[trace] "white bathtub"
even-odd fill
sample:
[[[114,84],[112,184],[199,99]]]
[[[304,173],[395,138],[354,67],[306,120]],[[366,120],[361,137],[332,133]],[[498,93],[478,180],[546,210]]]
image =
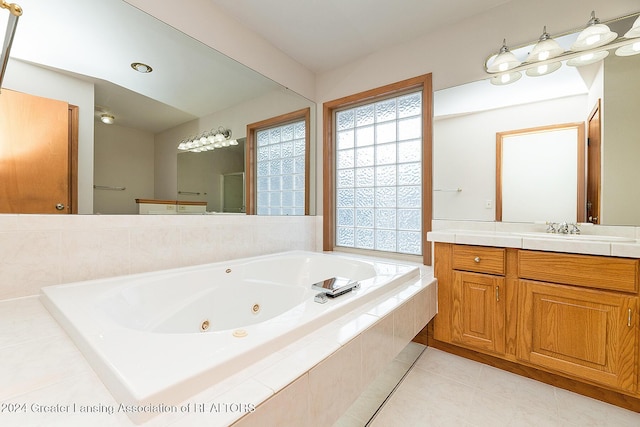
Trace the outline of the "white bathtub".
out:
[[[341,316],[402,284],[419,277],[419,268],[397,263],[359,260],[348,256],[295,251],[278,254],[183,268],[54,286],[43,288],[42,302],[69,334],[111,392],[118,403],[140,407],[147,405],[175,405]],[[317,291],[310,289],[313,283],[336,276],[345,277],[361,282],[360,288],[322,304],[313,301]],[[163,410],[156,407],[150,413],[131,417],[139,423]]]

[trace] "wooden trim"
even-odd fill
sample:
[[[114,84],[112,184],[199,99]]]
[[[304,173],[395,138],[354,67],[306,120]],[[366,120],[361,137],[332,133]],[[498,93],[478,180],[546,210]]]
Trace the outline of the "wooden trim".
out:
[[[427,328],[419,333],[415,341],[422,343],[426,340],[426,345],[456,355],[522,376],[527,377],[560,388],[567,390],[605,402],[636,412],[640,412],[640,399],[624,394],[548,372],[517,362],[513,362],[440,341],[434,339]]]
[[[427,240],[427,232],[431,230],[432,219],[433,211],[432,207],[433,183],[433,92],[431,74],[423,81],[423,146],[422,173],[423,185],[422,190],[423,194],[422,203],[422,227],[423,225],[422,233],[423,265],[432,265],[432,245]]]
[[[304,214],[309,216],[310,208],[310,159],[311,155],[310,150],[310,119],[311,111],[309,107],[303,109],[277,116],[253,123],[247,125],[247,137],[245,145],[246,154],[245,161],[245,197],[246,215],[256,215],[256,175],[255,171],[256,163],[256,135],[257,131],[267,128],[283,125],[301,120],[305,120],[305,199]]]
[[[501,133],[497,132],[496,135],[496,183],[495,206],[495,219],[498,223],[502,221],[502,150],[503,146],[502,139],[503,137]]]
[[[73,214],[78,214],[78,152],[79,130],[79,107],[74,105],[69,105],[69,191],[70,193],[69,198],[71,206],[70,213]]]
[[[177,200],[176,203],[177,205],[192,206],[207,206],[207,202],[203,201],[189,201]]]
[[[586,178],[585,155],[586,150],[585,127],[585,123],[577,124],[578,136],[577,159],[578,163],[577,172],[577,189],[578,193],[577,198],[577,222],[582,223],[586,221]]]
[[[339,109],[351,107],[360,104],[391,96],[415,89],[421,89],[423,93],[423,144],[422,223],[422,233],[423,263],[431,266],[431,246],[426,239],[427,232],[431,230],[432,212],[432,131],[433,101],[432,76],[430,73],[416,77],[323,103],[323,247],[324,251],[333,251],[335,247],[335,153],[334,128],[334,112]]]
[[[503,139],[507,136],[532,134],[575,128],[577,131],[577,222],[584,222],[586,217],[585,202],[585,181],[586,177],[585,164],[585,122],[572,122],[574,123],[557,124],[531,128],[520,129],[501,132],[496,132],[496,198],[495,214],[496,221],[502,221],[502,183]]]
[[[144,199],[136,198],[135,200],[137,204],[158,204],[173,205],[196,206],[206,206],[208,202],[200,201],[190,201],[174,200],[152,199]]]
[[[598,136],[597,134],[598,148],[596,157],[593,162],[590,155],[588,155],[587,160],[587,196],[591,187],[597,200],[597,211],[594,215],[590,215],[597,220],[589,219],[587,216],[586,220],[595,224],[599,224],[601,215],[601,184],[602,180],[601,171],[601,141],[602,137],[601,132],[602,127],[601,122],[601,99],[598,99],[591,112],[588,117],[587,124],[587,140],[589,143],[587,148],[588,154],[591,154],[590,146],[591,146],[593,135],[592,136],[591,123],[595,120],[597,126]],[[588,184],[592,182],[592,187]],[[593,118],[597,116],[597,120]]]
[[[334,233],[335,227],[335,196],[334,192],[335,178],[335,143],[333,135],[334,123],[333,113],[339,104],[323,103],[323,201],[323,251],[333,251],[335,246],[335,237]]]

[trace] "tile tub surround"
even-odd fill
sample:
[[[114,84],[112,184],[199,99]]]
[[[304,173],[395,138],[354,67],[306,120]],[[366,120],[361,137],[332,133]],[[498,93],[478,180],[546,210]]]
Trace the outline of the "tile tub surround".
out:
[[[640,240],[637,236],[636,227],[596,227],[588,225],[581,226],[582,233],[579,240],[572,240],[570,235],[563,239],[562,235],[553,234],[545,235],[546,225],[540,224],[485,223],[452,221],[438,223],[437,228],[434,224],[434,231],[427,232],[427,240],[431,242],[438,242],[484,246],[504,247],[557,252],[635,258],[640,258]],[[609,236],[613,238],[626,238],[630,241],[616,241],[594,240],[603,236]],[[593,240],[588,240],[589,235],[595,236]],[[439,228],[446,225],[452,228]]]
[[[256,410],[240,420],[237,426],[256,425],[287,425],[280,422],[290,420],[292,425],[331,425],[345,411],[366,385],[436,313],[436,285],[431,268],[422,266],[422,278],[399,288],[325,326],[314,334],[301,339],[188,400],[185,413],[164,413],[141,425],[150,427],[169,426],[229,426],[246,414],[233,409],[233,404],[255,405]],[[26,412],[0,413],[0,423],[3,427],[31,425],[64,426],[135,426],[124,413],[108,413],[109,408],[117,408],[117,404],[72,342],[35,297],[0,301],[0,364],[0,404],[26,404]],[[60,408],[76,403],[76,411],[69,414],[37,412],[37,405]],[[79,412],[81,407],[95,410],[92,414]],[[294,420],[307,420],[297,424]]]
[[[276,217],[228,215],[31,215],[1,214],[0,219],[0,270],[2,274],[2,285],[0,289],[0,300],[40,294],[40,288],[45,286],[213,262],[293,250],[319,251],[318,224],[322,225],[322,216],[298,216]]]

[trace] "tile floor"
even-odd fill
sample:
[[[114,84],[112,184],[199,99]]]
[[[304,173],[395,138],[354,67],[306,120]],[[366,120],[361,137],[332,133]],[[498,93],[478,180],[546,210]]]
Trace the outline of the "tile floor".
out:
[[[419,356],[416,362],[372,419],[363,423],[354,408],[363,407],[363,399],[372,403],[371,395],[375,395],[375,391],[368,390],[334,427],[368,426],[373,427],[442,426],[485,427],[513,426],[561,427],[614,426],[640,426],[640,414],[630,411],[539,382],[431,348],[426,348]],[[401,363],[397,358],[382,376],[393,377],[394,365],[398,368]],[[379,388],[383,380],[374,381],[373,390]],[[416,347],[414,353],[423,349]]]

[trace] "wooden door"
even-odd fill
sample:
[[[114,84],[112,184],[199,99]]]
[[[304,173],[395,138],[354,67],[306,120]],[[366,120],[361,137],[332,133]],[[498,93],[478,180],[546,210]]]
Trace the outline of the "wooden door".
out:
[[[71,178],[71,153],[70,149],[71,133],[69,105],[65,102],[44,98],[4,89],[0,92],[0,213],[72,213]]]
[[[601,176],[601,131],[600,108],[600,101],[599,99],[588,119],[588,136],[587,159],[587,201],[586,205],[587,215],[587,221],[596,224],[600,224],[600,198]]]
[[[637,340],[637,297],[605,291],[592,290],[548,283],[520,280],[517,357],[521,360],[589,381],[632,392],[636,389],[635,351]]]
[[[454,271],[453,276],[452,300],[453,304],[452,313],[452,342],[504,355],[505,347],[505,329],[504,278],[491,275]]]

